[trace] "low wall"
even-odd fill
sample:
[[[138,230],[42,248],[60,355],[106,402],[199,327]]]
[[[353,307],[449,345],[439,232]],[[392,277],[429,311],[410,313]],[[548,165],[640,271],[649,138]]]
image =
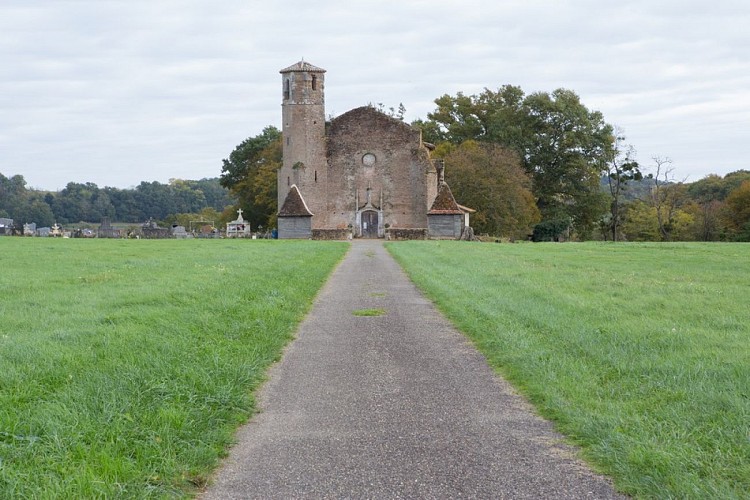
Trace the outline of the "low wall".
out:
[[[351,233],[351,229],[312,229],[312,240],[349,240]]]
[[[386,230],[386,239],[393,240],[427,240],[428,232],[427,228],[390,228]]]

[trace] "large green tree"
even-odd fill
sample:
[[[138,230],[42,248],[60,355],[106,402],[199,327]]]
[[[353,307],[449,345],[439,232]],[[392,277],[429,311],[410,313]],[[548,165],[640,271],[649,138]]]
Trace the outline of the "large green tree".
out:
[[[45,201],[41,193],[33,193],[28,198],[26,202],[15,216],[18,218],[17,225],[20,229],[21,224],[32,222],[36,223],[38,227],[52,226],[56,219],[50,207]]]
[[[16,175],[7,177],[0,173],[0,217],[19,218],[19,212],[26,203],[26,199],[28,194],[24,177],[20,175]]]
[[[607,160],[612,155],[614,136],[612,127],[605,122],[601,113],[587,109],[574,92],[564,89],[525,95],[519,87],[507,85],[495,91],[485,89],[481,94],[469,96],[459,93],[455,96],[445,95],[435,100],[438,109],[428,115],[428,120],[413,123],[422,127],[425,140],[439,143],[445,140],[457,145],[468,139],[498,144],[518,152],[525,170],[532,177],[532,189],[538,207],[545,220],[569,220],[580,234],[588,234],[606,210],[606,201],[600,188],[600,178]]]
[[[445,155],[446,178],[456,199],[472,208],[476,207],[477,213],[472,215],[472,225],[477,233],[485,233],[513,238],[525,238],[531,231],[532,226],[539,221],[540,215],[531,192],[531,180],[522,167],[518,156],[514,151],[494,144],[484,143],[468,140]]]
[[[276,171],[281,167],[282,155],[281,132],[273,126],[265,127],[261,134],[247,139],[237,146],[227,159],[223,160],[222,173],[220,179],[221,185],[229,189],[238,200],[238,204],[244,211],[243,216],[255,229],[259,226],[270,227],[275,225],[277,208],[277,190]]]

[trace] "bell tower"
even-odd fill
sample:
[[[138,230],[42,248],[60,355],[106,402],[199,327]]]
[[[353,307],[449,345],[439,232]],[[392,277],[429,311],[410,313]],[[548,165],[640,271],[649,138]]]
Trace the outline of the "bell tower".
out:
[[[327,171],[325,129],[324,78],[325,70],[303,60],[280,71],[282,78],[282,117],[283,163],[278,175],[278,206],[281,208],[292,186],[296,184],[300,193],[313,215],[312,228],[324,227],[326,220],[326,205]]]

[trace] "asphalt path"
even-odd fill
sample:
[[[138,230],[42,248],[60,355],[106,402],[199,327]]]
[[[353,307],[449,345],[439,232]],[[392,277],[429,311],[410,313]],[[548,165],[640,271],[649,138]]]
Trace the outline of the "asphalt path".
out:
[[[282,498],[619,498],[607,479],[592,472],[546,421],[536,415],[528,403],[488,366],[483,356],[458,332],[414,286],[378,240],[356,241],[322,290],[280,362],[273,367],[259,397],[260,413],[239,431],[236,444],[201,498],[210,499]],[[354,313],[367,309],[382,310],[380,316],[359,316]]]

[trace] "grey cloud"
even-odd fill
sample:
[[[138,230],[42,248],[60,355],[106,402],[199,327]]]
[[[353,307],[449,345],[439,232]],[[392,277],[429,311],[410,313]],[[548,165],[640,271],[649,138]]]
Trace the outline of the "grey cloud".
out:
[[[270,124],[279,125],[280,81],[278,70],[302,58],[327,69],[327,109],[338,114],[365,103],[406,104],[409,119],[425,116],[433,107],[432,100],[445,93],[474,93],[508,83],[520,85],[527,93],[564,87],[576,91],[588,107],[602,111],[607,121],[621,126],[645,163],[655,154],[674,157],[676,169],[695,180],[708,173],[748,168],[742,151],[750,110],[746,90],[749,85],[750,8],[742,1],[632,1],[617,4],[592,0],[542,1],[437,0],[408,2],[367,0],[360,2],[291,0],[282,4],[234,0],[219,3],[197,0],[189,2],[136,0],[99,2],[88,0],[71,2],[7,0],[0,14],[0,170],[4,175],[22,174],[33,186],[59,188],[69,181],[126,186],[142,181],[219,176],[221,162],[239,142]]]

